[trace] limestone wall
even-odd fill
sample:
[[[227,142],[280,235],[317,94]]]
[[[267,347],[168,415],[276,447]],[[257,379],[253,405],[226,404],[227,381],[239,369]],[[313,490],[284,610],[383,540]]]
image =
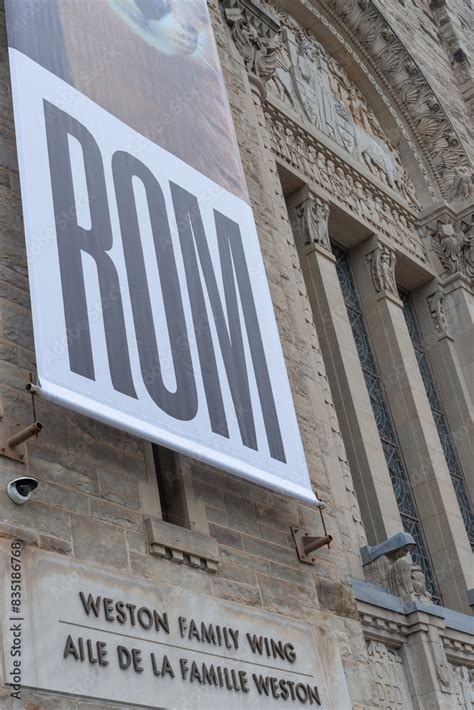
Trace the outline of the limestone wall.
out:
[[[87,563],[93,569],[108,569],[127,578],[163,583],[214,599],[225,600],[324,628],[335,637],[344,666],[353,708],[357,710],[386,706],[392,689],[398,706],[406,697],[405,707],[420,707],[412,697],[416,684],[402,663],[407,663],[400,628],[387,624],[383,643],[372,628],[368,654],[365,629],[352,589],[351,577],[364,577],[358,550],[366,541],[355,490],[288,213],[281,179],[283,162],[277,165],[259,88],[250,81],[241,56],[232,41],[219,1],[209,3],[239,145],[311,478],[320,498],[328,504],[325,513],[327,529],[334,539],[330,549],[319,550],[315,567],[299,563],[290,529],[295,525],[314,535],[323,534],[319,514],[313,509],[181,456],[178,461],[189,486],[191,529],[218,541],[218,567],[170,553],[151,554],[144,520],[161,518],[154,468],[149,445],[119,431],[40,399],[36,403],[37,417],[45,426],[39,438],[28,444],[30,471],[41,483],[28,507],[16,507],[6,498],[5,487],[12,478],[25,472],[22,464],[0,457],[0,538],[21,540],[24,546],[55,553],[59,559]],[[1,313],[0,366],[1,414],[5,420],[26,425],[33,419],[31,400],[24,388],[35,365],[19,182],[12,111],[4,12],[2,7],[0,35],[0,297]],[[448,53],[440,52],[436,24],[427,3],[378,2],[396,30],[410,46],[466,139],[465,105],[459,89],[454,90]],[[26,710],[86,710],[112,708],[119,706],[25,691],[22,702]],[[410,278],[434,276],[428,265],[413,264],[404,256]],[[0,708],[13,709],[7,689],[0,690]],[[460,692],[466,693],[465,670],[457,670]],[[396,651],[384,645],[391,632],[396,635]],[[376,666],[378,656],[384,659],[383,675],[379,675]],[[303,170],[299,172],[294,186],[301,187]],[[366,222],[356,236],[369,234]],[[463,23],[467,11],[458,0]],[[387,186],[375,185],[381,196]]]
[[[247,178],[310,471],[320,496],[328,502],[327,526],[335,541],[331,550],[321,550],[318,567],[300,565],[289,528],[304,525],[311,534],[321,534],[320,516],[314,510],[197,463],[190,463],[195,498],[204,504],[210,535],[219,542],[220,562],[216,573],[148,554],[143,519],[160,513],[153,472],[145,462],[145,447],[142,441],[40,399],[37,403],[37,416],[45,426],[40,438],[29,443],[29,472],[41,482],[29,506],[16,507],[7,500],[5,488],[8,481],[24,472],[23,465],[0,458],[0,534],[65,557],[119,570],[122,574],[165,582],[201,593],[325,626],[337,635],[355,706],[370,708],[372,687],[368,677],[363,680],[366,658],[362,632],[350,586],[350,574],[360,567],[356,552],[364,537],[359,518],[358,531],[354,536],[353,491],[344,489],[347,467],[313,323],[303,316],[306,296],[299,280],[288,225],[282,221],[283,197],[279,202],[269,176],[276,175],[274,164],[259,132],[258,116],[249,121],[253,103],[246,76],[229,46],[227,30],[218,7],[214,7],[215,28]],[[2,328],[0,374],[3,418],[26,424],[32,420],[31,399],[23,390],[35,365],[12,109],[4,15],[1,11],[0,235]],[[25,695],[25,708],[92,708],[80,702]],[[334,490],[339,491],[340,505],[334,505]]]

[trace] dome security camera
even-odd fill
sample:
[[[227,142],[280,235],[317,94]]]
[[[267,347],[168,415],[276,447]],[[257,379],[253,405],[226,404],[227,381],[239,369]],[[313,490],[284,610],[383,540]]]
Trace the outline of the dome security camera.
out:
[[[30,498],[32,493],[38,486],[38,481],[31,477],[20,477],[7,484],[7,493],[10,499],[16,504],[21,505],[27,502]]]

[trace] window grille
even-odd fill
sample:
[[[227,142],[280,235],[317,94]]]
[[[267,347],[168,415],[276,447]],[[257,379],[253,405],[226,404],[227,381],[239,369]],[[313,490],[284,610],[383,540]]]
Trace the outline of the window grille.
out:
[[[414,349],[421,374],[446,461],[451,477],[461,513],[471,545],[474,549],[474,517],[471,502],[464,477],[456,451],[455,445],[439,395],[429,362],[426,350],[415,312],[410,294],[399,288],[399,293],[403,304],[405,318]]]
[[[427,546],[413,493],[379,372],[368,334],[358,294],[353,277],[348,252],[332,242],[332,250],[336,260],[336,268],[365,380],[385,457],[404,529],[414,537],[417,547],[411,553],[414,562],[420,566],[425,576],[427,589],[431,593],[434,603],[441,604],[441,597]]]

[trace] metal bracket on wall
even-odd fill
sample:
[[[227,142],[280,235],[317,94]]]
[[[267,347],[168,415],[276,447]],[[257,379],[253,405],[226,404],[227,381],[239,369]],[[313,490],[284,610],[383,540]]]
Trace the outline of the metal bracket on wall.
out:
[[[329,548],[332,541],[332,536],[327,534],[323,536],[316,537],[312,536],[296,527],[291,528],[299,560],[309,564],[316,564],[317,559],[313,553],[322,547],[326,546]]]
[[[42,424],[39,422],[35,422],[24,428],[20,428],[21,425],[15,424],[7,420],[0,422],[0,455],[4,456],[24,464],[26,463],[26,446],[25,442],[33,436],[38,436],[42,429]]]

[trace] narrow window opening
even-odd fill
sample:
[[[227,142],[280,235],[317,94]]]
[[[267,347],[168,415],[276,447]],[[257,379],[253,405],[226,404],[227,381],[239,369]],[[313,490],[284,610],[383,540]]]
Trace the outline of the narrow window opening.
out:
[[[168,449],[157,445],[153,445],[153,456],[161,507],[162,519],[165,522],[189,529],[191,527],[189,519],[185,488],[183,478],[179,469],[175,453]]]
[[[441,604],[442,600],[410,482],[377,363],[370,341],[358,293],[353,276],[348,251],[331,241],[332,250],[336,260],[336,269],[354,337],[378,431],[385,457],[404,529],[413,536],[418,546],[411,553],[414,562],[420,566],[425,576],[427,588],[436,604]]]
[[[458,458],[454,441],[441,401],[433,374],[429,363],[428,356],[423,338],[417,319],[410,293],[399,287],[399,294],[403,304],[405,318],[430,406],[441,444],[458,502],[463,520],[469,539],[472,548],[474,548],[474,518],[472,505],[463,472]]]

